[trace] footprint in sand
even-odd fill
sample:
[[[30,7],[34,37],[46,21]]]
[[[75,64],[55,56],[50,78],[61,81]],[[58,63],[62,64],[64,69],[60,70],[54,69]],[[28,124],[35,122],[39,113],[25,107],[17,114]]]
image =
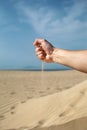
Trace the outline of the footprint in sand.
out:
[[[0,120],[4,120],[5,118],[5,116],[4,115],[0,115]]]
[[[39,93],[44,93],[44,91],[39,91]]]
[[[11,113],[12,115],[16,113],[12,111]]]
[[[10,108],[12,110],[16,108],[17,107],[13,106]]]
[[[38,123],[39,126],[42,126],[45,122],[45,120],[40,120]]]
[[[43,97],[47,95],[43,93],[43,94],[40,95],[40,97]]]
[[[85,91],[80,91],[80,94],[84,95],[85,93]]]
[[[11,114],[14,114],[14,112],[15,114],[14,109],[17,107],[13,106],[9,109],[11,109]]]
[[[45,122],[45,120],[41,120],[37,122],[37,126],[33,127],[35,128],[38,128],[42,126]]]
[[[47,90],[50,90],[50,88],[47,88]]]
[[[25,99],[24,101],[21,101],[21,103],[26,103]]]
[[[81,90],[79,95],[75,100],[75,101],[70,104],[71,107],[75,107],[80,101],[84,96],[85,94],[85,90],[82,91]]]
[[[27,96],[27,99],[31,99],[33,97],[31,96]]]
[[[9,93],[12,95],[17,94],[14,92]]]

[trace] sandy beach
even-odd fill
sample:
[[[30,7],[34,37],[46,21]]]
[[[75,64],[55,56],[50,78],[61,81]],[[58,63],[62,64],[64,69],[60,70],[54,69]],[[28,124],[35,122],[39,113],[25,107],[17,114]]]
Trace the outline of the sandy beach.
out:
[[[0,130],[86,130],[87,128],[87,100],[87,74],[76,71],[70,70],[71,71],[67,70],[68,71],[47,71],[43,72],[39,71],[0,71]]]

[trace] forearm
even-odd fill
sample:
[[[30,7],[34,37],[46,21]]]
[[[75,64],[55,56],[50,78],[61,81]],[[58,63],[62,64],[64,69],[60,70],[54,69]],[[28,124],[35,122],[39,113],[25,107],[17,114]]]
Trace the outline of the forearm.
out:
[[[77,51],[72,51],[60,49],[55,48],[52,55],[53,62],[54,62],[67,66],[75,69],[83,72],[87,73],[87,50]]]

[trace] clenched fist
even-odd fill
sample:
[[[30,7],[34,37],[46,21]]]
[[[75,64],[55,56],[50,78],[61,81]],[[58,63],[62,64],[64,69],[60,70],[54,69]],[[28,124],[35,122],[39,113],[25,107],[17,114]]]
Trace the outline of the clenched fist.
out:
[[[53,62],[52,55],[52,54],[54,50],[54,46],[46,40],[42,39],[36,39],[34,43],[34,46],[36,46],[36,53],[37,57],[41,60],[49,63]]]

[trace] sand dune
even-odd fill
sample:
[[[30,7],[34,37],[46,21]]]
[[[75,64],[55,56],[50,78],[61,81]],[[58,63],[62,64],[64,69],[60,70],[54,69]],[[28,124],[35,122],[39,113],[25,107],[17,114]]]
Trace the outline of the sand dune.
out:
[[[87,125],[83,123],[84,125],[85,126],[81,127],[80,122],[86,122],[87,120],[85,117],[87,116],[87,80],[83,82],[79,84],[78,84],[71,88],[58,93],[57,93],[43,97],[31,99],[23,103],[24,104],[18,103],[16,109],[15,114],[13,114],[7,113],[5,119],[0,121],[0,129],[3,130],[27,130],[31,129],[40,130],[77,130],[85,130],[87,129]],[[74,123],[74,128],[72,128],[72,126]],[[79,118],[83,118],[84,119],[79,119]],[[13,107],[12,109],[14,109]],[[78,119],[80,120],[77,120]],[[70,122],[71,121],[73,122]],[[78,124],[80,125],[77,125]]]
[[[87,124],[86,126],[87,122],[87,117],[83,118],[82,118],[71,121],[65,124],[59,125],[49,127],[41,128],[37,128],[31,130],[87,130]],[[26,130],[28,130],[27,128]],[[22,130],[22,129],[21,128],[21,130]]]

